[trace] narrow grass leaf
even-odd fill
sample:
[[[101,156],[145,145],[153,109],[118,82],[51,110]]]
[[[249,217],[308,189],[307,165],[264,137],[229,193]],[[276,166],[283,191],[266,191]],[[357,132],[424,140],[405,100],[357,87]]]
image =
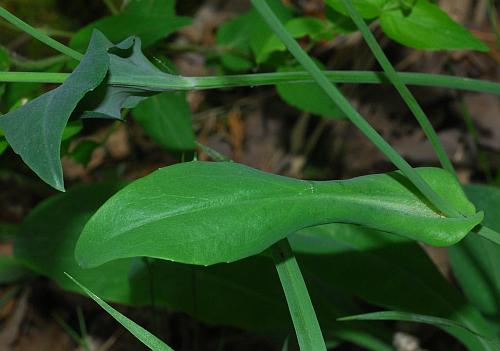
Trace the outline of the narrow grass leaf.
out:
[[[320,69],[315,65],[313,61],[294,39],[292,38],[267,4],[265,0],[252,0],[252,3],[264,19],[277,35],[284,43],[292,54],[297,60],[309,73],[317,83],[347,116],[377,147],[381,151],[386,155],[393,164],[402,171],[419,190],[427,198],[445,215],[458,218],[461,214],[455,208],[455,207],[436,194],[424,180],[420,176],[382,137],[351,105],[334,84],[332,84]]]
[[[270,248],[270,252],[276,267],[285,295],[297,336],[298,342],[301,350],[311,350],[326,351],[326,345],[306,286],[299,267],[291,248],[287,238],[285,238],[275,244]]]
[[[370,30],[363,19],[354,6],[352,0],[341,0],[348,13],[362,34],[367,44],[388,77],[416,118],[434,149],[444,169],[455,176],[455,170],[442,145],[433,127],[425,113],[413,95],[399,77],[396,71],[386,56]]]
[[[485,336],[477,332],[462,324],[449,319],[432,316],[410,313],[394,311],[383,311],[381,312],[376,312],[340,318],[337,320],[342,321],[367,320],[377,320],[381,321],[388,320],[394,320],[412,322],[423,323],[432,325],[443,328],[444,330],[460,328],[466,331],[477,338],[491,350],[498,350],[500,347],[500,340]]]
[[[119,312],[81,284],[66,272],[67,277],[73,281],[77,285],[91,298],[117,321],[140,341],[150,349],[154,351],[174,351],[169,346],[148,331],[131,320]]]

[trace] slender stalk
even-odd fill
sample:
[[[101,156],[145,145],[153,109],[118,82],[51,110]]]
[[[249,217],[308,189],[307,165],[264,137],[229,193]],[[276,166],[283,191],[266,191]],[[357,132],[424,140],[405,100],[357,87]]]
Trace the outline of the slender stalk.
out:
[[[189,77],[172,76],[177,79],[162,77],[133,77],[138,79],[130,79],[126,77],[116,77],[111,79],[111,84],[165,90],[197,90],[236,87],[273,85],[283,83],[314,83],[308,72],[278,72],[276,73],[263,73],[221,76]],[[408,85],[437,87],[488,93],[500,95],[500,83],[447,75],[441,75],[407,72],[409,73],[397,73],[401,80]],[[333,82],[337,83],[358,84],[391,84],[384,72],[372,71],[324,71],[323,73]],[[0,82],[20,82],[63,83],[70,75],[65,73],[12,72],[0,72]],[[143,83],[144,80],[149,81],[147,85]]]
[[[483,225],[480,225],[473,229],[473,232],[494,243],[498,245],[500,245],[500,237],[499,233],[495,231],[490,228]]]
[[[444,169],[448,171],[456,177],[456,172],[441,143],[437,134],[425,113],[413,95],[400,78],[363,19],[354,6],[351,0],[341,0],[344,6],[347,10],[350,16],[362,34],[367,44],[381,66],[394,87],[395,87],[419,123],[434,149]]]
[[[377,146],[380,151],[384,153],[393,164],[402,171],[405,175],[428,200],[443,214],[450,217],[460,217],[461,215],[456,209],[435,192],[415,170],[411,166],[407,161],[402,158],[392,146],[388,144],[378,132],[355,110],[334,84],[330,82],[309,56],[291,36],[264,0],[252,0],[252,3],[262,17],[273,31],[281,40],[296,59],[309,73],[323,90],[361,131]]]
[[[4,8],[0,6],[0,17],[2,17],[13,25],[47,45],[60,52],[79,61],[82,59],[83,55],[76,51],[53,39],[39,30],[33,27],[12,14]]]
[[[111,13],[113,15],[115,15],[119,13],[119,10],[115,5],[112,0],[103,0],[104,3],[108,9]]]
[[[301,351],[327,351],[326,347],[320,327],[302,275],[287,238],[275,243],[270,249],[270,252],[276,267],[285,295],[287,301]]]

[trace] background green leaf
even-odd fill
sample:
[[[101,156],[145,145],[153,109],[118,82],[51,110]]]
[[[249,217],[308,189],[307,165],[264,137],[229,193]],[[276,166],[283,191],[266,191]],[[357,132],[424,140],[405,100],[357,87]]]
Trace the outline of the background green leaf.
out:
[[[477,235],[470,235],[456,245],[450,247],[449,256],[454,274],[468,299],[475,306],[486,316],[494,321],[500,319],[500,247],[489,241]],[[485,211],[484,224],[495,230],[500,230],[500,221],[498,217],[498,211],[500,207],[500,188],[482,185],[466,185],[464,188],[468,196],[478,208]],[[499,323],[493,323],[497,328],[500,334],[500,327]]]
[[[297,255],[300,266],[306,280],[324,282],[324,290],[318,292],[328,294],[327,286],[355,296],[369,303],[390,309],[413,313],[437,316],[453,320],[491,337],[493,332],[491,327],[475,308],[469,304],[461,294],[441,275],[427,255],[417,243],[405,238],[352,225],[340,224],[330,224],[302,230],[290,236],[289,239]],[[450,332],[467,345],[470,350],[484,350],[483,346],[476,338],[465,331],[458,329]],[[318,310],[320,320],[322,311]],[[313,298],[315,292],[311,291]]]
[[[175,150],[179,151],[188,150],[194,150],[195,146],[195,136],[193,131],[190,108],[186,100],[186,93],[182,92],[165,92],[149,98],[141,102],[132,112],[133,117],[150,136],[160,145],[169,150]]]
[[[276,87],[278,93],[281,98],[289,104],[301,110],[321,116],[339,119],[345,118],[346,117],[324,92],[323,90],[313,83],[285,83],[281,84],[277,84]],[[281,72],[300,71],[304,68],[297,66],[291,67],[282,67],[277,71]]]
[[[466,29],[454,21],[443,11],[438,6],[433,4],[426,0],[418,0],[413,7],[410,13],[407,16],[402,10],[398,9],[383,12],[380,17],[380,25],[384,32],[392,39],[402,44],[413,48],[435,50],[451,50],[468,49],[482,51],[488,51],[489,49],[485,44],[475,37]]]
[[[216,42],[222,52],[220,55],[221,62],[225,68],[237,72],[249,70],[253,65],[252,55],[250,49],[250,34],[254,27],[254,23],[255,15],[250,12],[243,14],[223,23],[219,28],[216,35]]]
[[[145,47],[150,45],[172,33],[179,28],[190,24],[191,20],[186,17],[180,17],[175,15],[175,0],[131,0],[123,12],[116,15],[102,18],[88,25],[77,32],[73,37],[69,45],[78,50],[83,50],[89,41],[93,30],[97,29],[104,33],[109,40],[115,43],[123,40],[132,35],[138,36],[142,41]]]

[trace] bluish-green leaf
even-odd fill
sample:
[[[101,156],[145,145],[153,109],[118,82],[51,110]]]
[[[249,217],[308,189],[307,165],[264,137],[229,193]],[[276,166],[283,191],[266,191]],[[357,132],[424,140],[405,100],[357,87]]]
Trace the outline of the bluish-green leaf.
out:
[[[346,181],[316,182],[298,180],[266,173],[235,163],[188,162],[161,169],[131,184],[109,200],[88,222],[76,246],[76,258],[83,266],[93,267],[114,259],[138,256],[148,256],[186,263],[207,264],[233,261],[257,254],[291,233],[306,227],[335,222],[355,223],[376,229],[384,230],[439,246],[450,245],[462,239],[483,217],[464,196],[463,191],[451,175],[441,169],[420,169],[419,173],[440,195],[452,202],[469,217],[447,218],[434,210],[399,172],[362,177]]]
[[[70,274],[65,273],[68,278],[81,289],[101,307],[113,317],[117,321],[140,341],[150,349],[154,351],[174,351],[169,346],[148,331],[125,316],[105,302],[98,296],[76,280]]]
[[[69,118],[79,101],[83,98],[85,94],[94,89],[102,82],[108,70],[109,60],[107,52],[109,44],[105,37],[100,32],[94,32],[91,43],[84,57],[78,66],[68,79],[59,87],[29,102],[25,105],[0,117],[0,127],[3,131],[7,140],[15,152],[20,155],[23,160],[40,178],[58,190],[64,190],[64,185],[60,155],[61,142],[63,131]]]
[[[251,12],[253,27],[250,36],[250,45],[256,59],[257,63],[265,62],[274,51],[275,47],[269,45],[268,41],[275,41],[271,38],[276,37],[272,31],[254,9]],[[271,0],[266,1],[273,11],[280,20],[285,23],[294,17],[293,16],[291,9],[287,7],[279,0]]]
[[[97,29],[104,33],[112,42],[119,42],[133,35],[140,37],[144,46],[148,46],[165,37],[179,28],[190,24],[190,19],[186,17],[180,17],[175,15],[175,0],[132,0],[128,4],[124,11],[116,15],[102,18],[88,25],[76,33],[70,42],[70,46],[80,50],[85,48],[91,36],[92,30]]]
[[[392,39],[402,44],[413,48],[435,50],[451,50],[468,49],[482,51],[489,51],[488,47],[466,29],[452,19],[436,5],[426,0],[418,0],[412,8],[410,13],[406,14],[400,9],[396,9],[389,11],[384,11],[380,17],[380,25],[384,32]]]
[[[150,136],[160,145],[169,150],[174,150],[178,151],[187,150],[193,150],[195,147],[195,136],[193,131],[190,108],[186,100],[186,94],[183,92],[165,92],[149,98],[140,103],[133,111],[133,117]]]

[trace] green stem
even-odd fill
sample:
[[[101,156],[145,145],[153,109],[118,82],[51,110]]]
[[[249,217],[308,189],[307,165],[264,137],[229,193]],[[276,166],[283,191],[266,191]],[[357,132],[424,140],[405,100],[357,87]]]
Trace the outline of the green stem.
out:
[[[492,242],[498,245],[500,245],[500,235],[495,231],[483,225],[480,225],[473,229],[475,233]]]
[[[47,45],[60,52],[79,61],[83,56],[82,54],[72,49],[53,39],[39,30],[38,30],[9,12],[4,8],[0,6],[0,17],[2,17],[13,25]]]
[[[175,89],[180,90],[197,90],[236,87],[273,85],[283,83],[310,83],[315,82],[307,72],[278,72],[276,73],[262,73],[222,76],[188,77],[174,76],[168,78],[159,76],[152,79],[131,79],[124,77],[116,77],[111,79],[111,84],[163,90]],[[401,80],[408,85],[437,87],[471,91],[500,95],[500,83],[447,75],[440,75],[408,72],[410,73],[397,73]],[[332,82],[352,84],[391,84],[384,72],[372,71],[324,71],[324,73]],[[21,82],[62,83],[68,78],[70,74],[62,73],[16,72],[0,72],[0,82]],[[148,84],[143,83],[144,80],[148,81]]]
[[[309,294],[299,267],[291,248],[287,238],[276,243],[270,248],[270,252],[276,267],[285,295],[287,301],[301,351],[327,351],[326,346]]]
[[[413,95],[400,78],[392,65],[386,56],[370,30],[363,19],[354,6],[351,0],[341,0],[344,6],[347,10],[350,16],[362,34],[367,44],[393,85],[397,90],[419,123],[434,149],[444,169],[448,171],[456,177],[456,172],[441,143],[433,127],[425,113]]]
[[[108,9],[111,13],[113,15],[115,15],[119,13],[120,12],[118,8],[115,5],[112,0],[103,0],[104,3]]]
[[[281,40],[296,59],[309,73],[323,90],[332,100],[363,133],[391,161],[440,212],[449,217],[461,217],[462,215],[451,205],[435,192],[411,166],[407,161],[402,158],[392,146],[388,144],[378,132],[355,110],[334,84],[331,83],[326,76],[317,66],[314,62],[300,46],[291,36],[264,0],[252,0],[252,3],[262,17],[273,31]]]

